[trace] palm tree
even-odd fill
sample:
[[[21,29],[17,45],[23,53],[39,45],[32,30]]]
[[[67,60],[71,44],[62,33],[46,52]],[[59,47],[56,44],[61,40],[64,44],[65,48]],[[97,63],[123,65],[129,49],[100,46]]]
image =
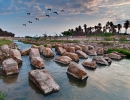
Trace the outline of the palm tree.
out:
[[[122,26],[123,25],[119,24],[117,25],[118,31],[118,33],[120,33]]]
[[[125,33],[127,33],[127,30],[129,26],[130,23],[127,19],[124,24],[124,28],[126,29]]]
[[[102,27],[101,23],[99,23],[98,26],[98,30],[101,31]]]
[[[80,27],[80,24],[78,28],[80,33],[82,30],[81,26]]]
[[[87,29],[87,25],[85,24],[84,23],[84,28],[86,34]]]
[[[67,40],[68,40],[68,36],[71,36],[72,34],[73,33],[69,31],[65,31],[61,33],[63,36],[67,36]]]

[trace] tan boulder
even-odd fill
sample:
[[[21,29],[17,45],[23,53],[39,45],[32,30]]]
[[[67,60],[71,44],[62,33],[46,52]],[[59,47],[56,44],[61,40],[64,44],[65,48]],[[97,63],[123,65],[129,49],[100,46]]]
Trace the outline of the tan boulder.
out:
[[[69,57],[74,61],[78,61],[79,59],[78,55],[74,53],[68,52],[66,52],[62,55],[64,56],[68,56]]]
[[[46,46],[47,48],[51,48],[52,50],[52,48],[51,44],[47,44]]]
[[[118,60],[122,59],[121,55],[119,55],[115,53],[109,53],[111,54],[107,54],[103,55],[106,57],[110,57],[109,58]]]
[[[30,47],[33,48],[39,49],[39,46],[33,45]]]
[[[22,56],[26,55],[30,55],[29,54],[31,48],[26,48],[28,49],[23,50],[20,52]]]
[[[32,60],[33,57],[40,57],[40,54],[38,49],[36,48],[31,48],[30,51],[29,56]]]
[[[87,54],[80,50],[78,50],[77,49],[76,54],[78,54],[79,58],[84,58],[84,59],[88,58]]]
[[[10,58],[5,60],[2,62],[2,68],[5,73],[5,75],[9,75],[14,74],[19,72],[18,68],[18,64],[17,63],[14,59]]]
[[[69,74],[76,78],[83,80],[84,79],[87,77],[87,73],[83,70],[82,70],[78,64],[74,62],[71,62],[68,67],[67,72]]]
[[[46,48],[42,45],[40,45],[39,48],[40,53],[42,53],[44,48]]]
[[[88,49],[88,46],[84,45],[80,45],[80,47],[81,47],[83,52],[87,53]]]
[[[43,55],[47,57],[53,57],[54,55],[53,50],[52,52],[51,48],[45,47],[43,50]]]
[[[59,91],[60,89],[59,85],[55,82],[53,78],[49,73],[47,70],[43,69],[39,70],[33,70],[29,72],[29,79],[34,83],[35,83],[36,86],[41,89],[44,93],[45,94],[56,91]]]
[[[94,57],[93,57],[92,61],[94,61],[99,64],[105,65],[109,65],[109,64],[105,59],[104,57],[100,56],[96,56]]]
[[[64,49],[68,52],[75,53],[75,47],[66,46]]]
[[[37,68],[44,68],[44,62],[42,58],[40,57],[33,57],[31,60],[31,65],[32,65]]]
[[[56,57],[54,60],[54,61],[64,64],[69,64],[72,60],[70,57],[66,56],[58,56],[60,57]]]
[[[20,51],[16,49],[10,49],[9,52],[10,57],[14,59],[18,64],[23,62],[22,61],[22,60]]]
[[[82,47],[81,47],[78,45],[74,45],[75,49],[75,51],[79,50],[82,51]]]
[[[62,44],[55,44],[55,51],[57,51],[58,47],[62,47]]]
[[[99,47],[95,49],[97,50],[96,51],[97,55],[103,55],[104,53],[104,49],[100,47]]]
[[[94,48],[95,47],[91,45],[87,45],[88,49],[89,50],[93,50]]]
[[[91,49],[93,50],[88,50],[86,53],[91,56],[96,56],[97,54],[95,49]]]
[[[92,62],[85,60],[87,61],[85,61],[81,64],[85,67],[95,69],[97,68],[96,62],[94,61],[90,61]]]
[[[57,54],[60,54],[61,55],[65,52],[67,51],[63,48],[62,47],[58,47],[57,50]]]
[[[2,52],[9,54],[9,46],[7,45],[2,45],[1,48]]]

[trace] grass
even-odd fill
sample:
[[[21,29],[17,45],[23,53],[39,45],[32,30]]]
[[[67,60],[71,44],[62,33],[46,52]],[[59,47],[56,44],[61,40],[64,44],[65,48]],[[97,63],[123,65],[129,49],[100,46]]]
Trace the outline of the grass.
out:
[[[11,45],[12,41],[4,39],[0,39],[0,46],[1,46],[5,44],[9,45],[10,43]]]
[[[71,43],[79,43],[81,41],[77,40],[50,40],[50,42],[58,42]]]
[[[130,50],[126,49],[108,49],[108,53],[111,53],[115,51],[119,53],[121,53],[125,55],[126,55],[127,58],[130,58]]]
[[[6,94],[7,93],[3,93],[1,90],[0,92],[0,100],[6,100],[5,96]]]

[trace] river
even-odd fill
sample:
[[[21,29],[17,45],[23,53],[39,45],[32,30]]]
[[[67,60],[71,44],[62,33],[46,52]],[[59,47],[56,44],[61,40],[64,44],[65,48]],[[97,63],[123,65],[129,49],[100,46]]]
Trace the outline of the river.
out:
[[[113,60],[112,64],[109,66],[98,66],[96,70],[89,70],[83,67],[81,64],[84,60],[85,59],[80,59],[78,63],[79,63],[82,68],[87,72],[88,76],[90,76],[86,79],[88,80],[80,81],[66,74],[67,69],[67,65],[63,65],[55,62],[53,60],[54,58],[49,58],[43,57],[41,54],[41,56],[44,60],[45,65],[45,69],[47,69],[53,77],[55,81],[59,84],[60,88],[60,91],[46,95],[43,94],[41,90],[38,89],[35,85],[35,84],[30,81],[29,82],[28,72],[31,70],[35,69],[34,67],[30,65],[30,63],[29,56],[22,56],[23,64],[19,66],[19,74],[18,74],[7,76],[2,79],[0,79],[0,90],[4,92],[6,92],[6,99],[9,100],[130,100],[130,59],[123,59],[119,61],[115,61]],[[18,46],[21,50],[27,48],[31,47],[31,45],[22,43],[22,42],[15,41],[18,45]],[[86,60],[91,60],[93,56],[88,56],[90,57]],[[55,53],[55,57],[57,56],[56,53]],[[53,49],[54,52],[56,51]]]

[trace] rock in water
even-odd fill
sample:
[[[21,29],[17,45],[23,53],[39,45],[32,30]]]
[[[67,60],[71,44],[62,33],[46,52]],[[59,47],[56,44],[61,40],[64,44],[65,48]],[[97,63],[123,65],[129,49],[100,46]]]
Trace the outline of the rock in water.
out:
[[[83,80],[84,79],[87,77],[87,73],[83,70],[82,70],[78,64],[74,62],[71,62],[68,67],[67,72],[69,74],[75,77],[76,78]]]
[[[9,46],[8,45],[5,45],[1,46],[2,53],[3,52],[9,54]]]
[[[97,67],[96,62],[94,61],[89,62],[89,60],[88,62],[87,60],[83,62],[82,65],[89,68],[96,69]]]
[[[100,56],[96,56],[91,60],[94,61],[99,64],[105,65],[109,65],[110,64],[106,61],[104,57]]]
[[[46,48],[42,45],[40,45],[39,48],[40,53],[42,54],[43,53],[43,49]]]
[[[29,55],[31,59],[34,57],[40,57],[40,54],[38,49],[36,48],[31,48]]]
[[[33,70],[29,72],[29,79],[34,82],[37,87],[41,89],[44,93],[45,94],[55,91],[59,91],[60,87],[59,86],[54,80],[52,76],[51,76],[47,70],[43,69],[39,70]]]
[[[55,61],[63,64],[69,64],[72,60],[70,57],[66,56],[59,56],[61,57],[57,57],[53,60]]]
[[[31,48],[26,48],[28,49],[23,50],[20,52],[22,56],[26,55],[30,55],[29,54]]]
[[[54,55],[53,51],[51,50],[52,49],[47,47],[43,49],[43,55],[47,57],[53,57]]]
[[[62,55],[64,56],[68,56],[69,57],[74,61],[78,61],[79,59],[78,55],[74,53],[68,52],[66,52]]]
[[[111,54],[107,54],[103,55],[106,57],[110,57],[109,58],[118,60],[122,59],[121,55],[114,53],[109,53]]]
[[[44,68],[44,62],[42,58],[38,57],[33,57],[31,60],[31,64],[37,68]]]
[[[14,59],[10,58],[5,60],[2,62],[2,68],[6,75],[9,75],[14,74],[19,72],[18,68],[18,64],[17,63]]]
[[[51,49],[52,49],[52,48],[51,44],[47,44],[46,47],[47,47]]]
[[[10,49],[9,53],[10,57],[12,57],[18,64],[21,63],[22,63],[21,55],[19,50],[15,49]]]
[[[88,58],[87,54],[80,50],[78,50],[77,49],[76,54],[78,54],[79,58],[82,58],[87,59]]]
[[[57,54],[61,55],[65,52],[67,51],[63,48],[62,47],[58,47],[57,50]]]

